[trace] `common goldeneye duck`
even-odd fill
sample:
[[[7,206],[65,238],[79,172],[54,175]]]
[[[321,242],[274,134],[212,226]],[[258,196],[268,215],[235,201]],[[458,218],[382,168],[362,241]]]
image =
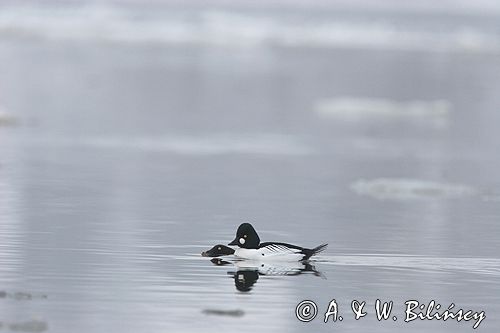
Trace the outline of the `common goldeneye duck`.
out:
[[[313,249],[309,249],[294,245],[278,242],[270,242],[260,243],[260,239],[257,233],[251,224],[247,223],[243,223],[239,227],[236,233],[236,238],[230,243],[227,245],[236,245],[239,247],[235,250],[234,255],[241,258],[259,260],[281,260],[296,261],[307,260],[312,256],[324,250],[328,244],[323,244]]]
[[[216,257],[234,254],[235,250],[227,246],[221,244],[217,244],[219,245],[216,245],[210,249],[201,253],[202,256],[207,257]]]

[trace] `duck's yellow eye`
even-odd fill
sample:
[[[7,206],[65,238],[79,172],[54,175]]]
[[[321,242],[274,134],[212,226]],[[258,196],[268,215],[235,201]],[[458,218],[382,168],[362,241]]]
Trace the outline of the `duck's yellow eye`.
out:
[[[221,247],[218,247],[218,250],[221,250]]]
[[[247,235],[242,236],[245,238],[247,238]]]

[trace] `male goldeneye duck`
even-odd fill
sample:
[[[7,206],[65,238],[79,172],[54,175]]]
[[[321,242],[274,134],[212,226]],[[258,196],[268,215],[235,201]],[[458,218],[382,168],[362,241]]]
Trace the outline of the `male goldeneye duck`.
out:
[[[260,243],[260,239],[257,233],[251,224],[247,223],[243,223],[239,227],[236,234],[236,238],[230,243],[227,245],[237,245],[238,247],[234,253],[235,256],[247,259],[262,260],[281,260],[296,261],[307,260],[312,256],[324,250],[328,244],[323,244],[313,249],[309,249],[294,245],[278,242],[270,242]]]
[[[206,251],[202,252],[201,256],[208,257],[216,257],[234,254],[235,250],[227,246],[220,244],[219,244]]]

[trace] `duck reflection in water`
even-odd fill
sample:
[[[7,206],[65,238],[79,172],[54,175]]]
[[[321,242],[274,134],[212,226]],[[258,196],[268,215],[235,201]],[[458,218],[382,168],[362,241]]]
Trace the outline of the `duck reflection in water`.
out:
[[[235,282],[235,286],[238,291],[245,292],[249,292],[257,281],[259,277],[259,274],[257,270],[240,270],[236,272],[228,272],[228,274],[233,276]]]
[[[259,278],[259,276],[294,276],[306,273],[325,278],[323,274],[314,267],[310,261],[284,262],[265,262],[254,260],[238,260],[230,259],[224,260],[219,256],[230,256],[234,254],[234,250],[224,245],[218,244],[209,250],[202,253],[202,256],[209,257],[215,257],[210,260],[213,265],[220,266],[235,266],[237,271],[227,271],[227,274],[234,278],[236,290],[243,292],[247,292],[251,290]]]
[[[236,272],[229,271],[228,274],[234,277],[236,289],[243,292],[249,292],[260,276],[294,276],[306,273],[325,278],[321,272],[317,271],[315,267],[309,262],[278,263],[279,265],[266,262],[266,263],[249,260],[244,260],[240,261],[235,261],[233,264],[238,268]]]

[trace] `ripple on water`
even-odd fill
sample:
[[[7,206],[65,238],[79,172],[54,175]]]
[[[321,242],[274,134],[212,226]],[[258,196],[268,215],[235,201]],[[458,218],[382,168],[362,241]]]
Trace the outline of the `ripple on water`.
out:
[[[202,311],[203,314],[208,315],[226,316],[229,317],[241,317],[244,315],[244,311],[238,309],[236,310],[230,310],[212,309],[206,309]]]
[[[7,324],[8,328],[12,331],[19,332],[30,332],[34,333],[39,332],[43,332],[47,330],[48,326],[47,322],[40,320],[29,320],[27,321],[11,323]]]
[[[43,299],[48,299],[47,295],[43,294],[35,294],[28,292],[12,292],[0,291],[0,298],[9,298],[17,300],[22,300]]]
[[[340,256],[329,256],[325,257],[321,264],[344,266],[370,266],[390,268],[419,269],[418,270],[431,272],[434,271],[460,271],[466,273],[478,274],[494,276],[500,276],[500,259],[492,258],[478,258],[456,257],[447,258],[439,257],[388,255],[342,255]]]

